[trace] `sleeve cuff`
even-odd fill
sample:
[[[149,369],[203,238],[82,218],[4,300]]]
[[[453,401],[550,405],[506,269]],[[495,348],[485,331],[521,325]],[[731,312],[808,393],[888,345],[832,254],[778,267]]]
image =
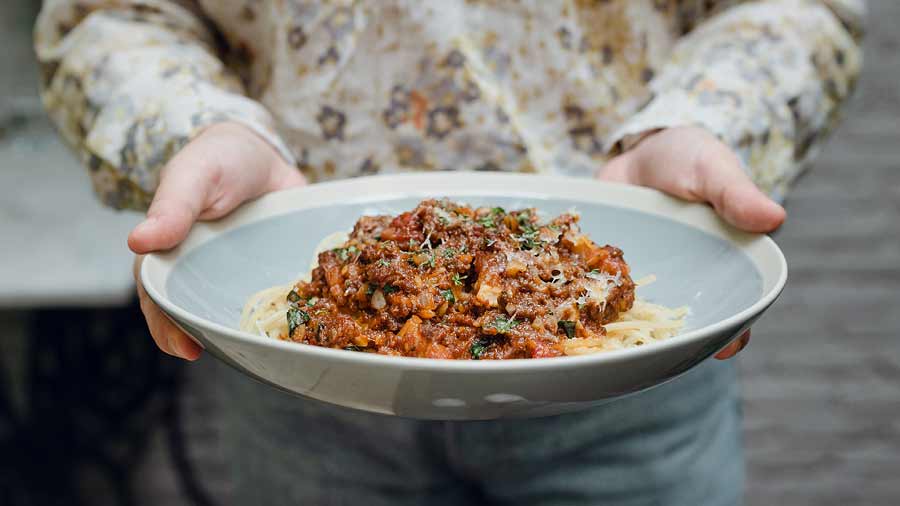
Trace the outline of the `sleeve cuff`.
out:
[[[148,86],[125,95],[107,106],[99,113],[85,141],[86,149],[116,169],[121,177],[130,181],[141,191],[151,194],[156,190],[160,170],[175,153],[207,127],[217,123],[232,121],[245,125],[267,142],[290,164],[296,164],[296,158],[278,133],[274,120],[268,110],[258,103],[242,95],[218,88],[206,83],[192,83],[183,87],[171,87],[163,93]]]
[[[732,145],[727,133],[734,127],[728,123],[728,115],[708,106],[699,111],[694,103],[695,99],[683,91],[676,89],[654,98],[641,110],[630,118],[609,136],[604,148],[609,156],[614,156],[628,150],[649,134],[660,130],[677,127],[695,126],[704,128],[727,144]]]

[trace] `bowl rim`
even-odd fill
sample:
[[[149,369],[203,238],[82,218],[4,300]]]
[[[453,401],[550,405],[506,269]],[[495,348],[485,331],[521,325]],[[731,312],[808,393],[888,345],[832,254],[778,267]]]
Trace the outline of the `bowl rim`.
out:
[[[447,173],[407,173],[379,175],[319,183],[270,193],[246,203],[220,220],[196,223],[185,241],[174,249],[145,255],[140,268],[140,281],[149,297],[169,316],[235,342],[273,348],[284,352],[306,354],[311,358],[363,366],[381,366],[407,370],[441,372],[506,373],[599,366],[606,363],[632,360],[651,355],[663,354],[668,350],[693,342],[698,342],[734,327],[743,327],[764,312],[781,295],[787,280],[788,268],[783,252],[769,235],[741,232],[725,222],[707,205],[687,202],[647,187],[564,176],[456,171]],[[431,190],[407,191],[391,191],[342,200],[353,203],[379,202],[396,198],[442,196],[450,189],[449,198],[472,196],[501,196],[535,198],[568,198],[556,191],[563,185],[577,184],[581,195],[573,203],[590,201],[651,214],[686,225],[729,242],[737,250],[746,255],[763,279],[763,291],[753,304],[726,318],[654,344],[593,354],[530,359],[488,360],[462,360],[407,357],[355,352],[265,338],[224,325],[193,314],[172,302],[165,293],[165,284],[178,259],[220,234],[254,222],[303,209],[319,207],[298,197],[317,195],[361,195],[353,192],[374,185],[392,189],[406,187],[433,188],[442,183],[454,183],[438,192]],[[767,273],[759,263],[757,255],[775,261],[774,279],[766,286]],[[606,200],[588,197],[587,188],[605,191]],[[509,190],[505,188],[519,188],[521,184],[536,191]],[[505,190],[483,189],[474,183]],[[677,209],[675,217],[665,213]],[[155,279],[161,280],[162,288],[156,286]],[[660,209],[647,209],[656,203]]]

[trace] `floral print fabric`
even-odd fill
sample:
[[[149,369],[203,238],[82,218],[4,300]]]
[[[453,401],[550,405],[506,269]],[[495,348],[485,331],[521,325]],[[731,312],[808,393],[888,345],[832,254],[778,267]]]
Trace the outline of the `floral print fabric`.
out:
[[[772,0],[768,1],[614,0],[531,1],[495,0],[214,0],[46,0],[35,31],[37,53],[42,65],[44,102],[62,134],[81,156],[103,201],[118,208],[145,208],[158,182],[159,170],[174,153],[207,125],[226,120],[242,122],[263,137],[314,181],[404,170],[495,170],[588,175],[645,131],[673,126],[701,124],[733,147],[758,185],[780,199],[835,123],[840,104],[851,91],[861,67],[860,39],[864,6],[860,0]]]

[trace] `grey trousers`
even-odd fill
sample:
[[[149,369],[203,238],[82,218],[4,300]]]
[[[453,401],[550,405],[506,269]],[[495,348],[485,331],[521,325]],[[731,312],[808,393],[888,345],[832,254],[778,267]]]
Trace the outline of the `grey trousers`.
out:
[[[547,418],[477,422],[428,422],[364,413],[289,396],[229,371],[223,384],[229,420],[228,451],[234,471],[236,505],[454,505],[458,504],[537,505],[644,505],[687,506],[740,504],[743,488],[743,461],[739,396],[734,363],[711,360],[679,379],[655,389],[585,411]]]

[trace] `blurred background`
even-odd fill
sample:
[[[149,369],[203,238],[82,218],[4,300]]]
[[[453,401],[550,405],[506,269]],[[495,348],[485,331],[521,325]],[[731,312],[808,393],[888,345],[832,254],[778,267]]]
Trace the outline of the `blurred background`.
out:
[[[221,426],[213,381],[217,364],[207,357],[189,366],[157,353],[144,329],[135,303],[125,236],[140,216],[103,209],[93,198],[86,174],[55,134],[40,105],[30,31],[40,5],[37,0],[7,0],[0,4],[0,279],[0,505],[229,504],[229,468],[220,451]],[[748,460],[747,504],[900,505],[900,244],[900,31],[900,1],[871,0],[865,69],[855,98],[845,110],[845,121],[787,202],[789,220],[775,237],[789,259],[790,281],[781,299],[754,329],[753,343],[739,358],[743,379],[746,453]]]

